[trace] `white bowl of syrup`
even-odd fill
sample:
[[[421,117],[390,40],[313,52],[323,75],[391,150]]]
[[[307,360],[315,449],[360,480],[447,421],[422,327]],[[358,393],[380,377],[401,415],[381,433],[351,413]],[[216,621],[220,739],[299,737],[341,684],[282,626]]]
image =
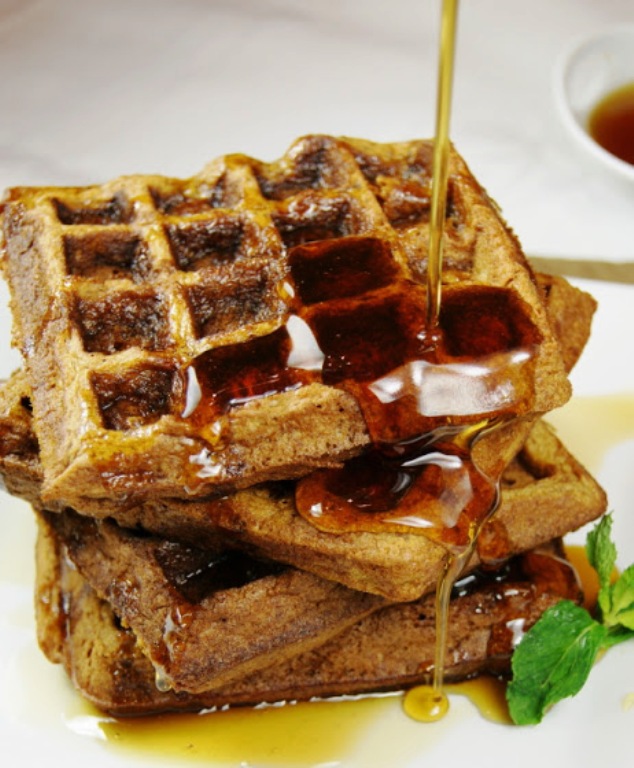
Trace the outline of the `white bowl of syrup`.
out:
[[[555,76],[555,98],[564,123],[583,149],[610,170],[634,181],[634,25],[622,25],[604,31],[577,43],[562,56],[557,64]]]

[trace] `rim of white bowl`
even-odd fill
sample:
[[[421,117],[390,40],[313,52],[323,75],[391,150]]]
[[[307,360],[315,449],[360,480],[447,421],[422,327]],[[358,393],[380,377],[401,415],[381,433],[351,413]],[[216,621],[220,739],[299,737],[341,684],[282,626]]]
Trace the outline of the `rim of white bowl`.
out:
[[[561,53],[555,63],[554,74],[554,91],[555,103],[561,118],[571,134],[584,149],[604,166],[626,178],[634,181],[634,165],[620,159],[598,144],[580,124],[573,113],[568,99],[565,85],[567,73],[582,50],[602,40],[617,37],[632,38],[633,60],[634,65],[634,24],[622,24],[608,27],[591,34],[578,38]],[[634,81],[634,68],[631,79]]]

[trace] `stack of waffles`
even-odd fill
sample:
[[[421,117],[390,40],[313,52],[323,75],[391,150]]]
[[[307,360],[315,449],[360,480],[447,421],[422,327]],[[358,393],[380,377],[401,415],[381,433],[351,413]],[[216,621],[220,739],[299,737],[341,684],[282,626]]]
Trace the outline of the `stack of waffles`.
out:
[[[595,302],[562,279],[534,275],[511,231],[458,154],[452,151],[445,222],[441,312],[431,328],[426,305],[432,143],[424,141],[389,144],[311,135],[296,142],[279,162],[265,163],[239,154],[219,158],[190,180],[137,175],[86,188],[16,188],[7,192],[2,208],[4,263],[14,321],[13,335],[25,361],[0,394],[0,468],[8,491],[30,501],[38,518],[36,609],[40,646],[51,661],[63,664],[80,692],[104,710],[119,715],[352,694],[407,687],[430,677],[434,656],[436,586],[450,561],[460,563],[449,611],[446,676],[452,678],[507,670],[517,620],[529,627],[549,604],[581,593],[558,539],[605,512],[605,494],[540,418],[570,398],[568,375],[587,341]]]

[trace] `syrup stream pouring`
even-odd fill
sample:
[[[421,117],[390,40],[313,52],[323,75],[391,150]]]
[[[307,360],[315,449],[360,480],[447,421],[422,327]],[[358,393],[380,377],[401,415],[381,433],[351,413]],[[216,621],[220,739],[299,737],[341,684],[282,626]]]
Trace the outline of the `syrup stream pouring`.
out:
[[[427,294],[428,298],[427,327],[433,332],[438,325],[441,297],[441,284],[444,222],[446,207],[449,151],[450,147],[449,130],[454,63],[455,39],[458,5],[458,0],[443,0],[438,71],[435,135],[432,172],[432,196],[431,203],[429,249],[427,272]]]
[[[449,149],[449,130],[455,49],[455,38],[458,7],[458,0],[443,0],[442,6],[438,71],[435,133],[432,173],[432,198],[431,202],[429,248],[427,268],[427,325],[426,334],[433,338],[437,335],[441,300],[441,284],[444,224],[446,207]],[[404,709],[414,720],[433,721],[443,718],[448,708],[448,700],[443,690],[443,675],[445,656],[448,604],[452,585],[466,561],[464,555],[457,557],[448,554],[445,569],[438,583],[436,595],[436,646],[432,686],[419,686],[409,691],[404,700]]]

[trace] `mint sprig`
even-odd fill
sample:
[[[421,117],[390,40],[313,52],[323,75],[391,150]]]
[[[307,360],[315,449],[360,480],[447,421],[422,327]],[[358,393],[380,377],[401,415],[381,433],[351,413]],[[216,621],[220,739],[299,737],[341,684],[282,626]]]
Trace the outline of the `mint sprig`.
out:
[[[592,616],[586,609],[569,600],[563,600],[548,609],[526,634],[514,652],[512,660],[512,679],[507,688],[507,700],[511,718],[517,725],[538,724],[554,704],[563,699],[577,694],[586,681],[599,653],[634,636],[634,564],[613,580],[617,551],[612,539],[612,515],[605,515],[587,537],[586,552],[590,564],[597,573],[599,581],[596,616]]]

